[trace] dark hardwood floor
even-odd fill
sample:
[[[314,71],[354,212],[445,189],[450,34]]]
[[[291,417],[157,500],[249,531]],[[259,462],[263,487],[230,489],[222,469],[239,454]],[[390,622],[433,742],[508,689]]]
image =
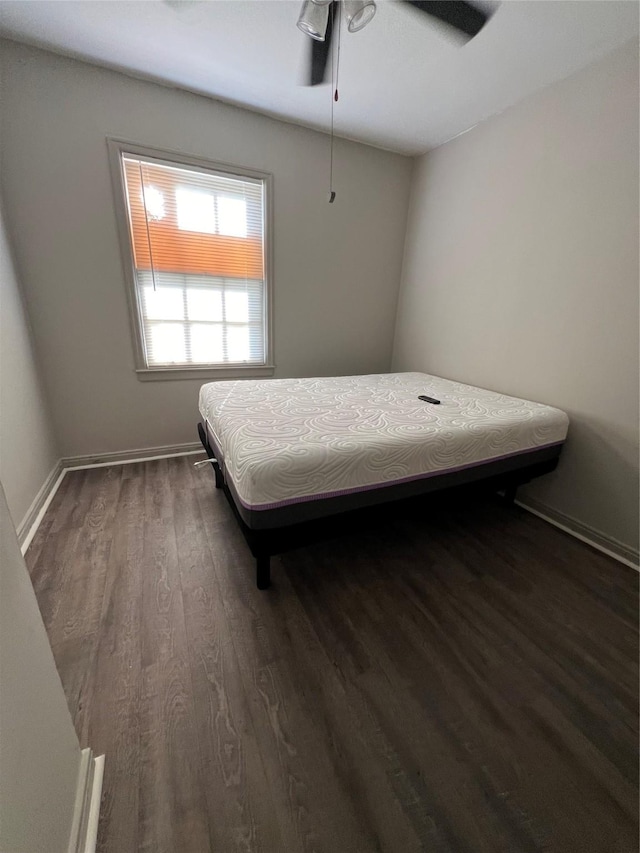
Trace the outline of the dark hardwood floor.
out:
[[[630,853],[637,850],[638,574],[519,509],[490,500],[413,507],[398,517],[379,516],[354,535],[300,549],[273,560],[273,588],[263,593],[254,587],[254,565],[223,495],[215,490],[211,471],[192,468],[193,456],[68,473],[26,556],[81,745],[107,755],[97,849],[103,853],[193,853],[243,851],[343,853],[376,851],[454,853],[527,853],[535,851]]]

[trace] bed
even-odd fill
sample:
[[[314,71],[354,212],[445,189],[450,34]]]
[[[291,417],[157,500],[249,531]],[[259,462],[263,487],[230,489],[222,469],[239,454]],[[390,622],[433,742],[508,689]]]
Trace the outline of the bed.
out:
[[[556,408],[422,373],[413,372],[327,378],[221,381],[202,385],[199,398],[199,436],[215,471],[216,486],[224,490],[257,563],[257,586],[265,590],[270,584],[270,556],[284,550],[290,536],[322,518],[327,522],[353,510],[482,481],[504,491],[511,501],[519,485],[555,469],[568,431],[568,416]]]

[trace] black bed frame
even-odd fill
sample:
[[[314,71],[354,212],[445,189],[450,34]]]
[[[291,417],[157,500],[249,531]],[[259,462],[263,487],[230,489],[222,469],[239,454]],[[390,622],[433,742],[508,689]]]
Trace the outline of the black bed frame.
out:
[[[317,540],[333,537],[351,529],[353,521],[369,507],[380,506],[437,492],[450,491],[481,484],[484,491],[503,492],[506,502],[513,503],[519,487],[534,478],[553,471],[557,466],[563,444],[537,449],[464,469],[410,482],[377,488],[354,494],[301,503],[259,512],[247,510],[240,501],[231,480],[225,477],[217,459],[207,431],[202,423],[198,423],[198,434],[214,471],[216,488],[223,490],[256,563],[256,580],[258,589],[265,590],[270,586],[270,560],[272,556]]]

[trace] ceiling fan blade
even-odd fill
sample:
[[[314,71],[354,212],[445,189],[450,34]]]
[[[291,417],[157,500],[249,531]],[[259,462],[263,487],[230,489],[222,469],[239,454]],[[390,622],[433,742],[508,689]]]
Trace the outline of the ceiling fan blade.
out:
[[[478,34],[491,15],[467,2],[458,2],[458,0],[403,0],[415,8],[444,22],[464,33],[471,38]]]
[[[336,8],[336,0],[334,0],[329,10],[326,32],[324,41],[311,40],[310,57],[310,66],[309,81],[308,85],[313,86],[322,84],[326,78],[331,46],[333,27],[333,21]]]

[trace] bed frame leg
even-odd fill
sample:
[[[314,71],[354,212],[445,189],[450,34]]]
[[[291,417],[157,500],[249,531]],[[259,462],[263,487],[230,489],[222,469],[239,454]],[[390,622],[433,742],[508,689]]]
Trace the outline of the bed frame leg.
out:
[[[221,471],[217,462],[213,462],[212,467],[214,471],[215,481],[215,485],[216,489],[222,489],[224,482],[223,477]]]
[[[270,584],[270,556],[266,555],[256,557],[256,578],[257,588],[261,590],[265,590],[269,588]]]
[[[516,499],[518,488],[518,484],[514,483],[507,486],[504,493],[505,502],[509,505],[513,505]]]

